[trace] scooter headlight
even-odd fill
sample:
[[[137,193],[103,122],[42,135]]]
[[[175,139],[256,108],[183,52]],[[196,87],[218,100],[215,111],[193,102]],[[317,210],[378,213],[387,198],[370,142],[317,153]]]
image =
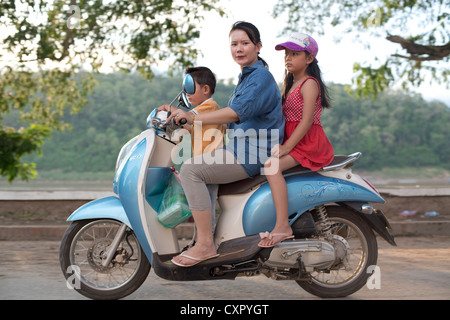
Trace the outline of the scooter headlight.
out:
[[[131,152],[132,152],[135,146],[137,145],[139,136],[137,136],[133,138],[122,147],[117,159],[116,164],[115,170],[117,175],[118,170],[122,168],[123,166],[124,160],[126,160]]]

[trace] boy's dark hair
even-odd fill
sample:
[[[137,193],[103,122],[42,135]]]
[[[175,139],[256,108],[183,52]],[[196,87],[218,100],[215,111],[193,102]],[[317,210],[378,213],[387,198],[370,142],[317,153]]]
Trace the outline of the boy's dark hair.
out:
[[[186,74],[191,74],[195,81],[199,84],[203,86],[204,85],[208,85],[210,88],[211,95],[213,95],[215,91],[216,84],[216,80],[215,76],[209,68],[205,67],[190,67],[186,68]]]

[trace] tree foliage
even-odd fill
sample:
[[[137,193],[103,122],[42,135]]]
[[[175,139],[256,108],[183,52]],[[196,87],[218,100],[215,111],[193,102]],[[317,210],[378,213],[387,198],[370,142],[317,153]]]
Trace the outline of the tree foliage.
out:
[[[394,53],[384,61],[378,61],[368,64],[355,61],[354,68],[355,75],[353,82],[355,86],[355,93],[359,96],[375,96],[381,91],[399,81],[404,89],[418,86],[426,80],[435,83],[448,85],[450,71],[448,64],[450,53],[450,29],[448,28],[450,20],[450,0],[379,0],[371,1],[353,0],[307,1],[285,0],[278,0],[273,12],[275,18],[287,14],[288,22],[285,29],[289,31],[301,29],[316,34],[323,34],[326,26],[332,26],[337,33],[342,33],[338,26],[344,27],[343,33],[352,33],[363,42],[366,34],[384,37],[387,41],[401,45],[401,49]],[[371,43],[366,43],[369,48]]]
[[[0,176],[7,176],[10,181],[18,176],[22,179],[28,179],[36,174],[31,164],[23,164],[20,159],[24,154],[39,151],[43,140],[54,130],[64,130],[70,126],[63,119],[67,113],[78,113],[87,102],[86,97],[96,83],[92,74],[100,71],[105,62],[105,57],[110,57],[114,62],[109,68],[127,71],[137,71],[149,80],[153,77],[153,68],[162,60],[174,70],[192,64],[199,52],[192,42],[199,37],[199,25],[205,12],[214,11],[223,16],[223,10],[215,6],[218,0],[142,0],[136,1],[118,0],[105,2],[100,0],[80,1],[7,0],[0,2],[0,26],[3,30],[0,36],[0,135],[2,139],[0,153]],[[19,111],[22,128],[5,127],[2,123],[2,117],[13,111]],[[17,143],[20,147],[10,149],[10,143]]]
[[[148,115],[154,108],[171,101],[181,90],[182,77],[156,76],[150,84],[137,73],[127,74],[118,72],[110,75],[98,75],[96,80],[100,83],[95,87],[95,91],[88,96],[89,102],[81,114],[69,115],[65,116],[64,120],[72,124],[73,130],[53,134],[52,138],[44,143],[43,149],[44,157],[34,156],[28,159],[36,163],[39,170],[47,170],[60,169],[66,172],[111,172],[114,168],[116,158],[121,147],[130,139],[146,129],[146,119]],[[218,82],[214,98],[222,107],[226,105],[235,86]],[[7,121],[14,125],[14,118],[10,117]]]
[[[360,150],[363,154],[356,167],[370,170],[388,167],[440,167],[449,169],[450,145],[448,138],[450,134],[450,110],[444,103],[424,101],[419,95],[407,94],[395,91],[381,92],[376,102],[369,98],[356,99],[348,94],[342,85],[331,85],[330,90],[333,100],[333,108],[323,111],[322,124],[337,154],[349,154]],[[156,76],[151,85],[136,74],[115,73],[111,75],[100,75],[96,78],[99,84],[88,98],[89,102],[81,114],[67,115],[64,119],[73,124],[74,130],[54,134],[51,140],[44,142],[42,157],[34,156],[29,160],[36,162],[38,170],[47,171],[58,169],[68,172],[113,172],[117,155],[123,145],[134,136],[146,129],[145,122],[147,116],[153,108],[171,101],[181,88],[181,77],[169,78],[165,76]],[[226,105],[235,85],[218,82],[214,98],[222,108]]]
[[[345,154],[360,151],[364,155],[357,163],[358,167],[370,170],[386,168],[417,167],[439,167],[449,169],[450,149],[450,142],[447,138],[450,134],[450,128],[447,124],[450,120],[450,109],[444,103],[436,101],[426,102],[419,94],[409,94],[399,91],[387,90],[379,94],[376,100],[368,98],[356,99],[348,94],[342,85],[333,85],[331,91],[334,101],[332,110],[323,111],[322,122],[325,130],[334,147],[337,154]]]

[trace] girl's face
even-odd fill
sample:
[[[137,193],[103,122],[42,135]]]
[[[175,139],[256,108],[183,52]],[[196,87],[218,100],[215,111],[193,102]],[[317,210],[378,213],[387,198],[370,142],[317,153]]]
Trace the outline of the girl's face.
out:
[[[245,66],[250,66],[258,60],[258,54],[261,48],[261,42],[256,45],[252,42],[245,31],[238,29],[231,32],[230,37],[230,47],[232,56],[235,62],[241,66],[241,70]]]
[[[309,56],[305,51],[294,51],[286,48],[285,51],[285,67],[287,71],[294,74],[306,70],[307,66],[314,60],[314,56],[310,54]]]

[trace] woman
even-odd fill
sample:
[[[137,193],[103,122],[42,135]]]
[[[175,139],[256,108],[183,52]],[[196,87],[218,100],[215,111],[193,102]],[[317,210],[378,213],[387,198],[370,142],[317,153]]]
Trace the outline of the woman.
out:
[[[187,160],[181,168],[181,180],[197,229],[197,242],[193,247],[172,259],[173,263],[179,266],[188,267],[217,256],[217,252],[212,235],[211,214],[211,202],[206,184],[222,184],[240,180],[259,174],[262,166],[269,157],[273,146],[283,141],[284,123],[281,106],[281,96],[277,85],[272,75],[266,68],[267,64],[259,56],[262,45],[258,29],[249,22],[238,22],[233,25],[229,35],[231,54],[236,63],[241,67],[241,73],[236,87],[227,107],[217,111],[197,115],[179,110],[173,112],[168,121],[174,117],[178,123],[183,117],[190,125],[195,121],[200,121],[204,124],[228,124],[229,143],[225,148],[216,150],[210,154],[200,156]]]

